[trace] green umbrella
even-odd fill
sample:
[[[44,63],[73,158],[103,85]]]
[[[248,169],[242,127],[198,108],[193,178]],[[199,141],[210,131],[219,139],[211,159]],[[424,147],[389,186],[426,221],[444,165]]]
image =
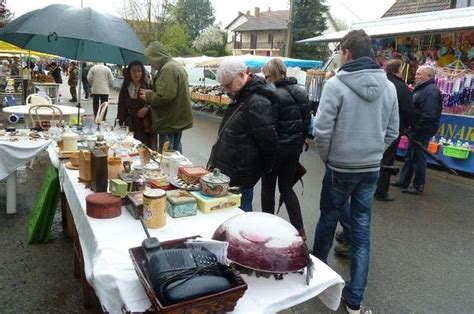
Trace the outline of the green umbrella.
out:
[[[125,20],[108,14],[100,13],[90,8],[82,8],[60,4],[54,4],[41,9],[29,12],[15,19],[0,30],[0,39],[25,49],[54,54],[74,60],[86,61],[105,62],[124,65],[134,60],[139,60],[145,63],[143,44],[137,35]]]
[[[82,8],[60,4],[54,4],[25,14],[12,21],[0,30],[0,39],[22,48],[57,55],[75,60],[86,61],[105,62],[125,65],[136,59],[146,64],[143,52],[145,48],[137,35],[125,20],[108,14],[103,14],[89,8]],[[81,103],[81,81],[79,78],[78,93],[78,122]],[[78,71],[81,73],[81,66]]]

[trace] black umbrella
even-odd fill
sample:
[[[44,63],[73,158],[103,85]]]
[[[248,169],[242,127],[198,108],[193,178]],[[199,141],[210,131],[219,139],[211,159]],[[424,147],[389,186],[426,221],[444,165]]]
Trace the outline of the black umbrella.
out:
[[[414,139],[413,138],[412,136],[407,133],[406,135],[417,147],[421,148],[424,153],[433,159],[441,166],[445,168],[455,175],[458,175],[458,173],[450,167],[447,164],[447,163],[438,156],[432,153],[418,141]]]

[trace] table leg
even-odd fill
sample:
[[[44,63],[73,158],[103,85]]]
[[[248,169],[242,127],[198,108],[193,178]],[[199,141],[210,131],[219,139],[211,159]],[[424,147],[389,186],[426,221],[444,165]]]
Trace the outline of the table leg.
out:
[[[7,204],[6,213],[9,214],[15,214],[16,212],[16,170],[10,174],[7,178]]]

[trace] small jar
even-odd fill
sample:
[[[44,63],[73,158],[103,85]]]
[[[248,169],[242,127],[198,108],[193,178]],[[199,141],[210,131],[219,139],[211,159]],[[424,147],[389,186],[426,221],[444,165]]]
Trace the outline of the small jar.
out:
[[[115,179],[119,178],[119,174],[123,172],[122,159],[119,157],[110,157],[107,159],[108,169],[108,179]]]
[[[69,131],[65,131],[67,132],[63,133],[61,138],[63,143],[63,150],[66,151],[76,151],[77,149],[77,145],[78,135],[75,133]]]
[[[167,207],[166,192],[161,189],[151,189],[144,191],[143,196],[143,218],[145,226],[153,229],[162,227],[166,225],[166,205]]]

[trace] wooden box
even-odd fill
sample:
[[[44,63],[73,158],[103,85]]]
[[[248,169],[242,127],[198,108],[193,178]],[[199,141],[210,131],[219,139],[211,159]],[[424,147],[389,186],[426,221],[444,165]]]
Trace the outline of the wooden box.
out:
[[[108,173],[107,156],[101,150],[95,149],[91,151],[91,190],[95,192],[107,192],[108,180]]]
[[[174,304],[168,305],[163,305],[157,297],[151,284],[146,276],[145,263],[145,256],[142,247],[129,248],[129,252],[136,272],[140,281],[144,287],[146,293],[152,304],[153,309],[150,310],[160,313],[220,313],[231,312],[235,307],[238,301],[244,294],[247,289],[247,285],[238,274],[232,281],[233,287],[227,290],[221,292]],[[162,242],[160,246],[164,249],[178,248],[183,247],[184,241],[197,237],[190,237]]]
[[[82,149],[79,153],[79,179],[84,182],[89,182],[91,179],[91,156],[90,151],[84,151]]]
[[[197,204],[196,200],[188,191],[184,190],[170,190],[172,191],[167,191],[166,195],[168,200],[167,207],[167,211],[170,216],[174,218],[184,217],[187,216],[196,215],[197,211]]]
[[[205,168],[200,166],[186,167],[181,166],[178,171],[178,175],[185,183],[190,184],[194,184],[199,183],[199,181],[200,177],[208,173],[208,172]]]
[[[128,184],[124,181],[120,179],[111,179],[109,183],[109,190],[112,195],[117,196],[122,198],[126,196],[128,191]]]
[[[143,216],[143,191],[134,191],[136,192],[131,192],[127,194],[126,199],[126,205],[125,205],[130,214],[135,218],[133,219],[138,219]]]

